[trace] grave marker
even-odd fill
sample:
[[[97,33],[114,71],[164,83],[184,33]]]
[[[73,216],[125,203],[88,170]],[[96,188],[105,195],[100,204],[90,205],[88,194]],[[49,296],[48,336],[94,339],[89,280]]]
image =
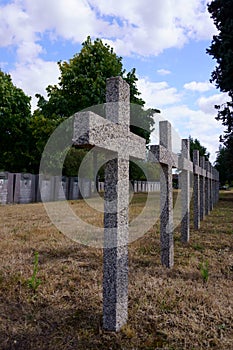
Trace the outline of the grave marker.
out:
[[[200,179],[199,174],[200,176],[202,172],[200,167],[199,150],[194,150],[193,153],[193,163],[194,183],[194,229],[198,230],[200,227]]]
[[[130,132],[130,96],[129,85],[120,77],[107,79],[106,100],[106,120],[92,112],[83,112],[75,114],[74,129],[74,137],[73,141],[75,146],[87,146],[92,147],[97,146],[112,153],[112,159],[106,163],[105,172],[104,217],[103,287],[103,328],[112,331],[117,331],[126,323],[128,316],[128,218],[129,192],[129,155],[136,158],[145,159],[146,152],[145,140],[138,136]]]
[[[210,165],[209,161],[205,161],[206,178],[205,179],[205,214],[208,215],[210,211]]]
[[[4,172],[1,172],[0,175],[0,204],[4,205],[7,204],[8,192],[8,173]]]
[[[36,198],[35,187],[35,175],[26,173],[22,174],[23,173],[18,173],[16,174],[15,175],[15,184],[14,199],[14,203],[18,203],[25,204],[33,202],[35,202]]]
[[[171,268],[174,264],[174,251],[173,228],[173,210],[172,167],[178,167],[178,158],[176,154],[172,153],[171,124],[167,121],[159,121],[159,135],[160,145],[153,145],[150,147],[151,155],[151,161],[158,162],[161,164],[160,179],[160,228],[161,254],[161,263],[166,267]]]
[[[190,160],[190,143],[189,139],[182,139],[181,146],[182,146],[181,151],[181,155],[179,158],[179,168],[181,171],[180,177],[181,183],[180,182],[181,189],[181,193],[182,209],[181,213],[182,217],[181,224],[181,241],[183,242],[187,242],[189,241],[190,233],[190,173],[193,169],[193,164]]]
[[[206,178],[205,161],[205,157],[203,156],[201,156],[199,160],[200,164],[200,168],[202,169],[202,173],[200,177],[200,218],[201,222],[204,218],[205,216],[205,184]]]

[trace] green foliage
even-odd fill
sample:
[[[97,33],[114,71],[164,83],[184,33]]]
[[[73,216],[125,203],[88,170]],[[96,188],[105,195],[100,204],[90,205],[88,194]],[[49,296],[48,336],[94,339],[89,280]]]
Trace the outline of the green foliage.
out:
[[[200,266],[200,270],[201,276],[203,280],[204,284],[205,283],[208,281],[209,275],[209,264],[207,260],[206,261],[201,263]]]
[[[208,6],[208,10],[218,31],[218,35],[214,35],[209,49],[207,49],[207,53],[212,56],[217,61],[217,65],[211,76],[211,82],[215,82],[217,88],[218,88],[223,92],[227,92],[231,100],[221,106],[217,105],[215,106],[218,111],[218,115],[216,119],[222,121],[222,123],[226,128],[224,139],[226,140],[231,135],[233,135],[233,78],[232,80],[233,72],[233,4],[233,0],[213,0]]]
[[[78,172],[80,165],[83,160],[83,159],[87,153],[87,151],[88,150],[71,148],[68,153],[64,163],[63,171],[63,175],[70,176],[78,176]],[[89,169],[92,171],[93,171],[93,169]],[[87,174],[90,176],[91,176],[91,174]]]
[[[154,122],[152,114],[160,111],[156,110],[143,110],[144,102],[141,98],[136,84],[137,80],[135,68],[128,73],[123,69],[122,58],[116,55],[111,47],[97,38],[93,43],[89,36],[82,45],[81,51],[68,61],[58,62],[61,75],[60,76],[58,85],[51,86],[47,86],[48,100],[38,94],[38,109],[34,112],[32,127],[33,133],[36,137],[35,144],[37,152],[37,163],[39,163],[39,157],[47,140],[59,122],[65,119],[77,112],[89,107],[106,103],[106,79],[115,76],[121,76],[127,81],[130,87],[130,102],[135,104],[131,111],[131,124],[136,125],[131,127],[131,131],[145,138],[148,143]],[[70,151],[67,157],[64,172],[68,175],[74,174],[74,169],[80,161],[79,155],[75,167],[72,164],[76,152]]]
[[[201,145],[200,141],[198,139],[192,140],[194,139],[190,136],[189,135],[190,147],[190,157],[193,162],[193,151],[195,150],[199,150],[199,154],[200,156],[204,156],[206,160],[208,160],[210,155],[210,154],[205,147]]]
[[[50,117],[54,115],[62,117],[68,117],[79,111],[94,105],[105,103],[106,79],[113,76],[124,76],[125,72],[122,65],[122,58],[117,56],[109,45],[105,44],[98,38],[93,43],[89,36],[82,46],[80,53],[75,54],[73,58],[68,61],[58,62],[59,67],[61,74],[58,85],[51,86],[47,86],[48,100],[47,102],[44,97],[38,94],[37,97],[39,98],[38,105],[40,112],[46,117]],[[140,94],[137,88],[136,83],[137,79],[135,73],[135,69],[133,69],[126,75],[125,79],[130,85],[130,90],[131,102],[142,106],[146,103],[142,99],[138,97]]]
[[[220,145],[215,164],[215,168],[219,171],[219,177],[221,185],[225,185],[226,183],[231,184],[233,181],[233,139],[231,136],[228,141],[229,147],[221,146]]]
[[[30,97],[26,96],[22,90],[13,85],[10,75],[3,73],[0,69],[0,148],[0,169],[13,172],[18,172],[27,170],[31,160],[30,155],[30,147],[29,149],[30,135],[29,124],[31,116],[30,107]]]
[[[28,284],[29,288],[31,288],[35,293],[41,283],[41,280],[38,278],[37,277],[38,270],[39,256],[38,252],[35,252],[34,257],[33,273],[31,278],[28,279]]]

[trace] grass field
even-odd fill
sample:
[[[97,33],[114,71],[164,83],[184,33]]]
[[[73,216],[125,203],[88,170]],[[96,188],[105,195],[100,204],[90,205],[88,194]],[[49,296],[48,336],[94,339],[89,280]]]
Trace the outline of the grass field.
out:
[[[175,267],[170,270],[163,268],[160,263],[159,230],[158,223],[145,234],[129,246],[129,318],[128,323],[118,334],[102,331],[102,250],[85,246],[71,240],[58,231],[49,220],[42,204],[0,206],[1,225],[0,238],[0,350],[14,349],[18,350],[22,349],[26,350],[111,349],[177,349],[233,349],[233,192],[221,192],[220,200],[212,212],[201,224],[201,229],[196,233],[191,223],[190,244],[180,244],[179,226],[175,232]],[[89,221],[101,226],[102,214],[93,214],[83,201],[69,203]],[[145,202],[145,194],[134,195],[130,209],[131,218],[142,210]]]

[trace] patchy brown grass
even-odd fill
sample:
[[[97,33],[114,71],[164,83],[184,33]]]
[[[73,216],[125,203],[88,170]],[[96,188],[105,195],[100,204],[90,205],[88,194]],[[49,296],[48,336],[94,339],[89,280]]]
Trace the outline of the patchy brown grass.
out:
[[[175,267],[170,271],[160,266],[160,256],[158,223],[145,235],[129,246],[129,322],[118,334],[103,331],[101,326],[102,318],[102,251],[73,242],[58,231],[49,220],[42,204],[0,206],[1,229],[0,234],[0,350],[15,349],[61,350],[76,349],[198,349],[231,349],[233,342],[232,326],[233,286],[233,261],[232,257],[233,245],[233,192],[222,192],[220,201],[208,217],[201,223],[201,229],[197,232],[191,227],[191,238],[189,244],[183,245],[179,239],[179,229],[175,233]],[[102,214],[94,213],[83,201],[69,203],[87,220],[100,226]],[[36,276],[41,282],[35,292],[28,284],[28,280],[32,277],[34,254],[37,250],[39,254],[39,264]],[[133,197],[130,215],[131,219],[143,209],[146,195],[141,194]],[[201,272],[201,266],[206,270],[207,276],[206,283]]]

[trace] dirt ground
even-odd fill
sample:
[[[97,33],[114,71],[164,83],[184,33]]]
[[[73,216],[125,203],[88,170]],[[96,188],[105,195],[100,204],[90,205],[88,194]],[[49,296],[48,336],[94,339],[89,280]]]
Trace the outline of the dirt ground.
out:
[[[159,225],[157,224],[129,246],[129,319],[127,325],[118,333],[105,332],[102,328],[102,249],[86,246],[73,241],[61,233],[50,221],[42,204],[0,206],[0,349],[32,350],[105,349],[217,349],[233,350],[233,193],[225,191],[221,193],[220,200],[212,212],[202,223],[200,231],[194,231],[192,223],[190,233],[190,241],[187,245],[180,242],[179,226],[175,232],[175,267],[169,270],[162,267],[160,261]],[[102,214],[97,215],[90,212],[83,201],[73,202],[69,204],[82,215],[98,226],[102,219]],[[146,194],[134,195],[130,208],[131,216],[141,211],[145,202]]]

